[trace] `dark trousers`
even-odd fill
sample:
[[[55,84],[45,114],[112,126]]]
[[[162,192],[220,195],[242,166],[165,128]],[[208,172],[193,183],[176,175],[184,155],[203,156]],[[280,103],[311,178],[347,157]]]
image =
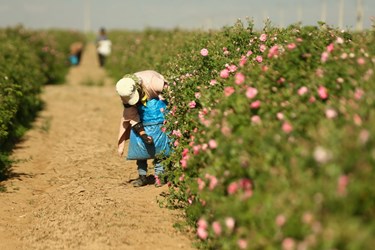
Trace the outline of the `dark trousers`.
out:
[[[98,53],[99,65],[101,67],[103,67],[105,63],[105,56],[101,54]]]

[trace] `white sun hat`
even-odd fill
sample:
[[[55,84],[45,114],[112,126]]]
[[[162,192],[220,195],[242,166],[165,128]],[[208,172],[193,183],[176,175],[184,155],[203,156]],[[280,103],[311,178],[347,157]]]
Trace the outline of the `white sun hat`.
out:
[[[134,105],[138,102],[139,98],[139,94],[137,90],[136,83],[132,78],[125,77],[121,79],[116,83],[116,90],[117,92],[120,96],[122,100],[125,104]]]

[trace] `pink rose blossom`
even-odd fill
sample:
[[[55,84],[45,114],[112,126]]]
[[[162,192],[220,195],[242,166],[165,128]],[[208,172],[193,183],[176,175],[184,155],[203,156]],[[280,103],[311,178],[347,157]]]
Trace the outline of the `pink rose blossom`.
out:
[[[256,56],[255,60],[259,63],[261,63],[263,60],[262,56],[258,55],[259,56]]]
[[[199,227],[197,230],[197,234],[199,238],[203,240],[207,239],[208,235],[207,229],[206,231],[204,228]]]
[[[293,129],[292,125],[288,122],[284,122],[282,126],[282,130],[286,133],[289,133],[293,131]]]
[[[188,168],[187,167],[187,160],[188,159],[184,158],[180,160],[181,167],[184,169]]]
[[[191,101],[189,104],[189,108],[195,108],[196,106],[196,102],[195,101]]]
[[[318,94],[321,99],[324,100],[328,98],[328,93],[327,89],[323,86],[319,86],[318,90]]]
[[[235,72],[237,70],[237,66],[233,64],[229,66],[228,65],[228,70],[231,72]]]
[[[239,63],[239,66],[242,67],[246,64],[247,60],[247,57],[246,56],[242,56]]]
[[[334,49],[334,44],[332,43],[330,44],[326,47],[326,51],[329,53],[331,53]]]
[[[295,240],[289,237],[287,238],[285,238],[282,243],[282,249],[285,250],[294,250],[295,248]]]
[[[201,49],[200,54],[205,57],[206,56],[208,55],[208,50],[206,48],[202,48],[204,49]]]
[[[328,60],[329,54],[328,52],[324,51],[321,55],[321,62],[324,63]]]
[[[357,59],[358,66],[359,65],[364,65],[365,63],[365,59],[361,57]]]
[[[237,182],[233,182],[229,184],[227,188],[227,190],[228,194],[232,195],[233,194],[237,191],[239,187]]]
[[[251,122],[254,124],[260,124],[261,122],[261,118],[257,115],[255,115],[251,117]]]
[[[212,224],[212,228],[215,234],[218,236],[220,235],[222,231],[220,223],[218,221],[214,221]]]
[[[214,176],[210,176],[209,179],[210,179],[209,188],[211,190],[212,190],[216,187],[218,183],[218,179]]]
[[[291,43],[287,45],[287,48],[290,50],[292,50],[296,48],[296,44],[295,43]]]
[[[217,144],[216,140],[212,139],[211,140],[210,139],[208,143],[209,147],[209,148],[213,149],[217,148]]]
[[[267,35],[265,34],[261,34],[259,38],[260,41],[265,42],[267,39]]]
[[[233,230],[235,226],[235,222],[234,218],[230,217],[227,217],[225,220],[226,227],[231,231]]]
[[[285,82],[285,78],[284,77],[280,77],[277,81],[277,83],[281,84]]]
[[[214,79],[213,78],[210,82],[211,87],[212,86],[217,84],[217,81]]]
[[[308,92],[308,88],[306,86],[302,86],[302,87],[298,89],[298,95],[301,96],[302,96]]]
[[[229,76],[229,70],[227,69],[223,69],[220,73],[220,77],[225,79],[226,78],[230,77]]]
[[[275,222],[277,226],[281,227],[285,224],[286,220],[285,216],[283,215],[278,215],[276,218]]]
[[[346,189],[349,182],[349,179],[347,175],[343,175],[338,178],[337,189],[338,194],[343,196],[346,195],[347,189]]]
[[[340,37],[337,37],[336,42],[338,44],[343,44],[344,43],[344,39]]]
[[[324,75],[324,70],[321,68],[317,68],[316,72],[315,72],[318,77],[322,78]]]
[[[272,46],[269,50],[268,57],[269,58],[277,57],[278,55],[279,49],[278,45],[276,45]]]
[[[198,185],[198,189],[201,190],[203,190],[206,184],[201,178],[198,178],[197,181]]]
[[[277,119],[279,120],[283,120],[284,118],[284,117],[283,113],[279,112],[276,114]]]
[[[259,47],[260,52],[264,53],[263,52],[267,49],[267,46],[263,44],[262,43]]]
[[[250,104],[250,108],[253,109],[258,109],[260,107],[261,103],[259,100],[257,100],[255,101]]]
[[[361,89],[356,89],[354,94],[354,98],[355,100],[359,100],[362,99],[363,95],[364,95],[364,91]]]
[[[357,114],[356,113],[353,117],[353,122],[354,120],[355,125],[360,126],[362,125],[362,118]]]
[[[246,91],[246,97],[250,99],[254,98],[258,93],[258,90],[257,89],[252,87],[248,87]]]
[[[242,84],[245,80],[245,76],[241,73],[239,72],[235,74],[235,83],[239,85],[240,84]]]
[[[201,93],[199,92],[197,92],[193,95],[195,95],[195,98],[199,99],[201,97]]]
[[[230,87],[225,87],[224,90],[224,95],[227,97],[233,94],[235,90],[233,89],[235,88],[228,86]]]
[[[237,242],[239,249],[247,249],[248,244],[246,240],[244,239],[239,239]]]
[[[333,108],[328,108],[325,113],[325,114],[328,119],[332,119],[336,117],[337,115],[337,114],[336,110],[332,109]]]
[[[201,145],[196,145],[194,146],[193,147],[193,154],[195,155],[199,154],[201,147]]]
[[[247,58],[248,57],[254,53],[250,50],[246,53]]]

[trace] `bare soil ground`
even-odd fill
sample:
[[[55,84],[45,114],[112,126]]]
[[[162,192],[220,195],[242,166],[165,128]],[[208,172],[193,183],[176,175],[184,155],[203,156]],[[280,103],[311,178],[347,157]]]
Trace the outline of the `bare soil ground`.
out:
[[[84,52],[81,64],[71,69],[66,84],[45,87],[42,96],[46,106],[39,115],[33,127],[25,136],[23,141],[17,145],[12,157],[19,160],[13,167],[13,177],[3,183],[8,191],[0,194],[0,249],[113,249],[193,249],[191,234],[181,232],[173,227],[174,223],[183,220],[181,212],[160,207],[158,200],[163,200],[161,194],[169,192],[167,185],[157,188],[152,185],[134,189],[127,181],[137,177],[135,161],[127,161],[117,155],[116,143],[122,107],[114,88],[114,80],[107,77],[104,70],[98,67],[94,44],[88,44]],[[153,174],[152,167],[148,174]]]

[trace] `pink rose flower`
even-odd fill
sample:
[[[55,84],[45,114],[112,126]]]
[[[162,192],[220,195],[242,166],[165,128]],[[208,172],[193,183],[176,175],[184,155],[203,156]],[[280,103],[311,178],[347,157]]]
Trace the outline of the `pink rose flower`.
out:
[[[263,60],[262,56],[258,55],[259,56],[256,56],[255,60],[259,63],[261,63]]]
[[[296,246],[295,240],[289,237],[287,238],[285,238],[282,243],[282,249],[285,250],[294,250],[295,248],[295,244]]]
[[[286,220],[285,216],[283,215],[278,215],[276,218],[275,222],[277,226],[281,227],[285,224]]]
[[[203,228],[199,227],[197,230],[197,234],[199,238],[203,240],[207,239],[208,235],[208,232]]]
[[[195,101],[191,101],[189,104],[189,108],[195,108],[196,106],[196,102]]]
[[[237,182],[233,182],[229,184],[227,188],[227,190],[228,194],[232,195],[233,194],[238,190],[239,186]]]
[[[229,76],[229,70],[227,69],[223,69],[220,73],[220,77],[225,79],[226,78],[230,77]]]
[[[247,57],[246,56],[242,56],[239,63],[239,66],[242,67],[246,64],[247,60]]]
[[[212,86],[217,84],[217,81],[215,79],[211,79],[213,80],[210,80],[210,85]]]
[[[261,103],[259,100],[257,100],[255,101],[250,104],[250,108],[253,109],[258,109],[260,107]]]
[[[246,97],[250,99],[254,98],[258,93],[257,89],[252,87],[248,87],[246,91]]]
[[[358,58],[357,61],[358,65],[364,65],[365,63],[365,59],[362,57]]]
[[[234,218],[230,217],[227,217],[225,220],[226,227],[231,231],[233,230],[235,226],[235,222]]]
[[[263,33],[263,34],[260,35],[259,40],[263,42],[265,42],[267,39],[267,35]]]
[[[284,118],[284,117],[283,113],[279,112],[276,114],[277,119],[279,120],[283,120]]]
[[[242,84],[245,80],[245,76],[241,73],[239,72],[235,74],[235,83],[239,85],[240,84]]]
[[[302,86],[302,87],[298,89],[298,95],[302,96],[308,92],[308,88],[306,86]]]
[[[206,48],[202,48],[204,49],[201,49],[200,54],[205,57],[206,56],[208,55],[208,50]]]
[[[237,244],[240,250],[241,249],[247,249],[248,244],[246,240],[244,239],[239,239],[237,242]]]
[[[261,50],[259,51],[263,53],[267,48],[267,46],[263,44],[261,44],[259,48]]]
[[[282,126],[282,130],[286,133],[289,133],[293,131],[293,129],[292,125],[288,122],[284,122]]]
[[[278,45],[276,45],[272,46],[269,50],[268,54],[268,58],[270,58],[277,57],[278,55],[279,49]]]
[[[235,88],[228,86],[230,87],[225,87],[224,90],[224,95],[227,97],[233,94],[235,90],[233,89]]]
[[[290,50],[292,50],[296,48],[296,44],[295,43],[291,43],[287,45],[287,48]]]
[[[324,63],[328,60],[329,54],[328,52],[324,51],[321,55],[321,62]]]
[[[213,149],[217,148],[217,144],[216,140],[212,139],[211,140],[210,139],[208,143],[209,147],[209,148]]]
[[[333,108],[328,108],[325,113],[325,114],[328,119],[332,119],[336,117],[337,115],[337,114],[336,110],[332,109]]]
[[[251,122],[254,124],[260,124],[261,122],[261,118],[257,115],[255,115],[251,117]]]
[[[326,47],[326,51],[329,53],[331,53],[334,49],[334,44],[332,43],[330,44]]]
[[[323,86],[319,86],[318,90],[318,94],[321,99],[324,100],[328,98],[328,93],[327,89]]]
[[[218,236],[220,235],[222,231],[220,223],[218,221],[214,221],[212,224],[212,228],[215,234]]]

